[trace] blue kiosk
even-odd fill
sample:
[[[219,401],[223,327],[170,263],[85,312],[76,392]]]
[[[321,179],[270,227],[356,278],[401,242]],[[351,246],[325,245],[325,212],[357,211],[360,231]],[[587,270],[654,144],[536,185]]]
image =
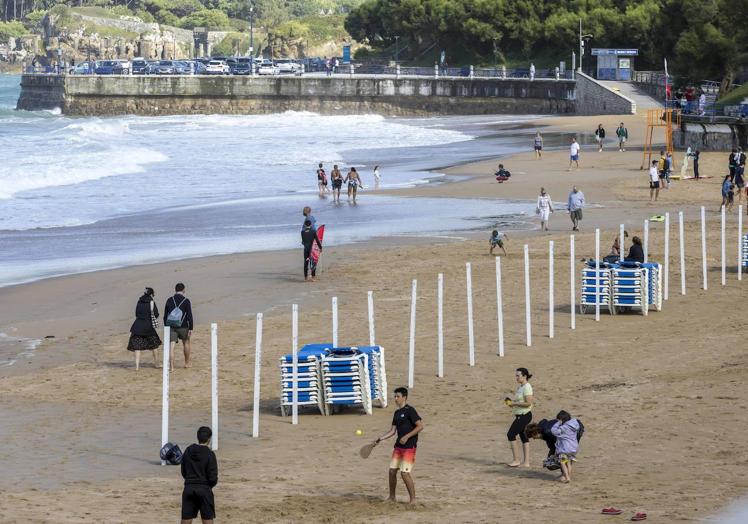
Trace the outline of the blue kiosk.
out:
[[[633,63],[633,57],[638,56],[638,49],[623,49],[593,48],[591,54],[597,57],[597,79],[602,80],[610,80],[629,81],[632,79]]]

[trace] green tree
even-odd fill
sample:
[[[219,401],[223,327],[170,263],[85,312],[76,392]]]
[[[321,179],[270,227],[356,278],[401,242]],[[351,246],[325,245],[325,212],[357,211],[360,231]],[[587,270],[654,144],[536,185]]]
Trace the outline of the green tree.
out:
[[[17,21],[11,21],[7,22],[0,22],[0,43],[7,43],[9,39],[21,36],[27,34],[27,30],[21,22]]]
[[[204,9],[193,13],[183,18],[180,22],[180,27],[191,29],[195,27],[205,27],[211,30],[220,30],[230,28],[230,23],[227,15],[222,11],[211,9]]]

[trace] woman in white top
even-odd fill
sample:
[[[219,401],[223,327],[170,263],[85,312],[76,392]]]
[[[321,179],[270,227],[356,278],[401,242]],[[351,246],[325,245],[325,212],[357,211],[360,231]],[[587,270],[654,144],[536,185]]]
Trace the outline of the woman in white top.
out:
[[[532,376],[526,368],[517,368],[515,374],[516,380],[519,385],[514,400],[507,396],[504,401],[507,406],[512,408],[512,412],[514,419],[507,433],[507,437],[510,443],[513,456],[513,461],[507,465],[510,467],[530,467],[529,454],[529,440],[525,433],[525,429],[532,419],[533,395],[533,390],[529,380]],[[519,461],[520,453],[520,443],[515,439],[519,436],[522,446],[523,462]]]
[[[381,177],[379,169],[379,165],[375,165],[373,173],[375,180],[375,187],[379,187],[379,186],[381,182]]]
[[[550,213],[554,212],[551,197],[546,193],[544,188],[541,187],[540,194],[537,201],[536,212],[540,217],[541,223],[541,230],[548,231],[548,225]]]

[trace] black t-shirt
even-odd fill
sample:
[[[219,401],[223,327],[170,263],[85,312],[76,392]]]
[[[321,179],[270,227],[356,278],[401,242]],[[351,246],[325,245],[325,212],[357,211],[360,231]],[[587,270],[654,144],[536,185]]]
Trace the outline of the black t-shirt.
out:
[[[400,442],[401,438],[412,431],[416,426],[416,422],[422,419],[421,418],[413,407],[406,404],[403,408],[396,410],[393,416],[392,425],[396,427],[397,433],[397,440],[394,446],[396,448],[417,448],[418,435],[410,437],[404,446]]]

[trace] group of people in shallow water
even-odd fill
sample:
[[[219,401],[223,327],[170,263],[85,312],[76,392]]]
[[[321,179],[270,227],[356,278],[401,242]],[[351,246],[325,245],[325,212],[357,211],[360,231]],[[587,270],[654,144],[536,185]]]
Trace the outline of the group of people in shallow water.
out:
[[[344,177],[337,164],[334,165],[330,175],[330,180],[331,184],[329,184],[327,174],[321,161],[316,171],[319,196],[324,197],[326,193],[331,192],[335,203],[340,203],[340,195],[343,184],[347,184],[347,190],[348,200],[355,204],[358,188],[365,189],[359,174],[355,167],[351,167],[347,174]],[[378,187],[381,181],[381,177],[378,164],[374,169],[375,187]]]

